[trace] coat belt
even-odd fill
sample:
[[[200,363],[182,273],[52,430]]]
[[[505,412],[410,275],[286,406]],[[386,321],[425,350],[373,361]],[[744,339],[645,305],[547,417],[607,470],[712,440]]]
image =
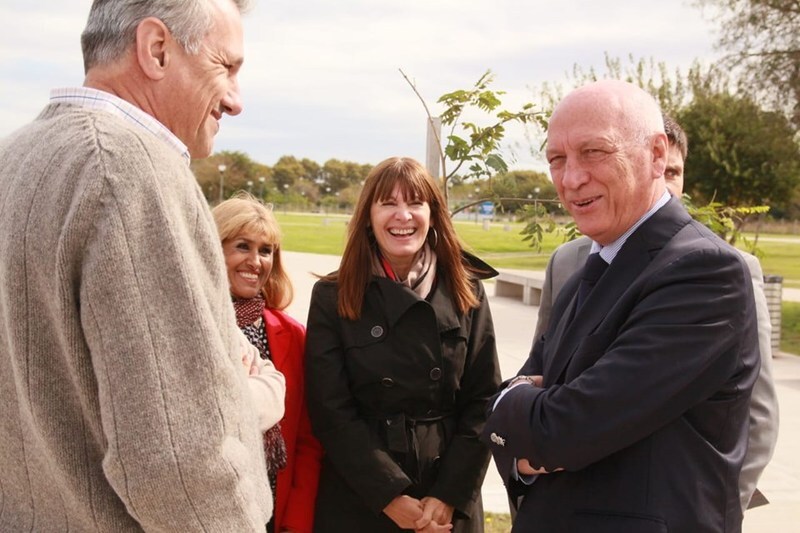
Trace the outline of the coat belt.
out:
[[[371,420],[379,421],[383,427],[386,437],[389,450],[393,452],[404,453],[408,453],[413,450],[416,453],[416,446],[409,442],[407,430],[414,427],[418,424],[428,424],[455,417],[455,413],[442,413],[437,415],[429,416],[412,417],[403,413],[398,414],[370,417]]]

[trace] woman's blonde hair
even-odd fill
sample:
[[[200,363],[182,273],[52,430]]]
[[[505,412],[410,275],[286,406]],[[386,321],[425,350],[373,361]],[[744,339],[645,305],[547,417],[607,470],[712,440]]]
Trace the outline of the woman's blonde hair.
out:
[[[235,238],[243,232],[248,232],[262,236],[273,245],[273,262],[272,269],[261,291],[266,301],[267,307],[283,310],[290,304],[293,298],[293,288],[290,280],[283,266],[281,256],[281,233],[280,228],[272,212],[271,205],[266,205],[245,191],[239,191],[232,197],[217,205],[212,211],[213,216],[222,242]]]
[[[445,283],[452,293],[455,305],[463,314],[478,304],[471,281],[470,268],[465,264],[462,253],[463,246],[452,225],[447,207],[442,193],[424,167],[412,158],[394,157],[385,160],[373,168],[368,175],[349,224],[347,240],[338,272],[323,278],[337,281],[339,286],[338,297],[338,311],[341,316],[352,320],[359,319],[367,286],[372,276],[372,259],[376,244],[370,228],[370,211],[374,202],[390,198],[398,185],[406,199],[417,198],[429,204],[431,215],[428,243],[437,256],[437,283]]]

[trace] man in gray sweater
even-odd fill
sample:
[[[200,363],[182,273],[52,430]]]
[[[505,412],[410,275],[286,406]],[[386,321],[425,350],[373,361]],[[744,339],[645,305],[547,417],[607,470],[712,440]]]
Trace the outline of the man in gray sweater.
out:
[[[53,90],[50,103],[33,122],[0,142],[0,405],[0,531],[188,531],[225,532],[262,531],[272,511],[259,429],[241,357],[242,348],[233,313],[219,240],[209,209],[188,165],[190,159],[209,156],[221,116],[241,112],[237,76],[243,57],[241,14],[246,2],[229,0],[95,0],[82,38],[86,76],[83,88]]]

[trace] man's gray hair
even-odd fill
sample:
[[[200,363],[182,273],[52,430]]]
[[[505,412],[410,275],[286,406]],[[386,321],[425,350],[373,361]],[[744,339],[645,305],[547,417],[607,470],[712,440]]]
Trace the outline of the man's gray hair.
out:
[[[213,24],[214,0],[94,0],[89,15],[86,27],[81,36],[85,72],[94,66],[109,63],[119,58],[134,43],[137,25],[145,18],[154,17],[162,21],[170,31],[174,39],[181,44],[188,53],[195,54],[199,51],[201,43]],[[248,10],[251,4],[250,0],[230,0],[243,13]]]

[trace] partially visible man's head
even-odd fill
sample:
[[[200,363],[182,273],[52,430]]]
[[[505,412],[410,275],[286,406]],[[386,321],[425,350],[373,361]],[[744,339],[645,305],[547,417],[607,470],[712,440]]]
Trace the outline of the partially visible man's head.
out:
[[[153,17],[159,19],[169,28],[173,38],[181,44],[189,53],[196,54],[199,50],[201,41],[213,24],[215,0],[94,0],[89,15],[86,26],[81,36],[85,70],[88,71],[91,67],[117,60],[134,44],[136,37],[136,29],[139,23],[146,18]],[[249,7],[250,0],[231,0],[240,12],[244,13]]]
[[[669,145],[666,169],[664,174],[666,186],[673,195],[679,198],[682,196],[684,184],[684,165],[688,152],[688,140],[683,128],[669,116],[665,114],[663,117],[665,132],[667,136]]]
[[[95,0],[81,39],[88,85],[112,92],[136,105],[156,118],[176,135],[188,148],[193,159],[209,156],[222,114],[237,115],[242,109],[237,77],[243,58],[241,15],[249,6],[249,0]]]
[[[581,232],[603,245],[610,244],[624,234],[663,194],[665,186],[663,176],[667,160],[667,143],[662,116],[657,103],[647,92],[632,84],[616,80],[605,80],[588,84],[569,93],[556,107],[551,117],[548,129],[546,153],[553,181],[563,204],[573,217]]]

